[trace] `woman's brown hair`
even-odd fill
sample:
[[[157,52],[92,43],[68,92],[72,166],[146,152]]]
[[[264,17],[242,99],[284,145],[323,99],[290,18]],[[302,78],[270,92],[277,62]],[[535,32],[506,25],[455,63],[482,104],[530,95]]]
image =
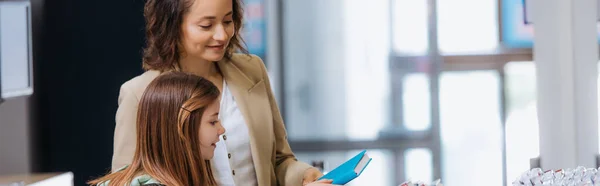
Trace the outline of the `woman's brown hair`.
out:
[[[181,29],[184,17],[188,13],[189,9],[195,0],[147,0],[144,9],[144,15],[146,23],[146,37],[147,41],[143,56],[143,68],[146,70],[156,70],[163,71],[173,69],[178,63],[181,57],[183,50],[181,46],[181,42],[182,34]],[[237,50],[247,54],[248,52],[243,45],[244,41],[240,36],[240,31],[242,27],[243,11],[241,0],[232,0],[233,8],[233,22],[235,26],[235,32],[226,48],[225,58],[230,58],[233,52]]]
[[[212,186],[216,185],[208,160],[202,159],[202,153],[200,149],[200,138],[199,134],[201,117],[207,106],[217,100],[220,94],[218,88],[209,81],[198,76],[179,72],[168,72],[154,79],[146,89],[140,101],[137,116],[137,139],[136,148],[132,163],[125,169],[88,182],[88,184],[95,185],[111,182],[107,185],[128,185],[137,175],[146,174],[165,185],[172,186]]]

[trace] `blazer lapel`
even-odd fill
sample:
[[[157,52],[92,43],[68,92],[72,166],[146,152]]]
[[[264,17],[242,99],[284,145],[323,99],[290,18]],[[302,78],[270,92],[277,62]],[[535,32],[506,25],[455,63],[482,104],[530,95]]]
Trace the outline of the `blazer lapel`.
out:
[[[273,131],[270,118],[272,118],[268,97],[266,96],[264,80],[253,80],[248,76],[232,62],[225,60],[221,60],[218,65],[227,83],[244,118],[249,131],[251,151],[253,161],[259,185],[271,185],[270,171],[271,167],[271,158],[273,135],[267,131]]]

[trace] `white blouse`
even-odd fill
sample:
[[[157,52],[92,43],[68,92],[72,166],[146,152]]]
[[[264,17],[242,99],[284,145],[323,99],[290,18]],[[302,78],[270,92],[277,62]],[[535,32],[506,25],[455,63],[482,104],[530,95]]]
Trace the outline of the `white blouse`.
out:
[[[249,131],[242,114],[235,101],[235,99],[228,87],[226,82],[223,80],[223,89],[221,97],[219,116],[221,123],[226,130],[221,139],[216,145],[213,159],[211,161],[213,173],[218,184],[218,185],[223,186],[248,185],[253,186],[258,185],[251,152]]]

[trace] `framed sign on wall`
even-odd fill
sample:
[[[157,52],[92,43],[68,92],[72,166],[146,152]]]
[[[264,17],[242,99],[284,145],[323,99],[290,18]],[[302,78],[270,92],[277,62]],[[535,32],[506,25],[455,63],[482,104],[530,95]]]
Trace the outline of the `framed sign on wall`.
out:
[[[533,46],[534,29],[533,28],[534,21],[532,16],[535,9],[532,2],[535,0],[501,0],[501,29],[501,41],[505,47],[512,48],[532,48]],[[599,8],[600,9],[600,0],[597,0]],[[598,16],[598,20],[600,20],[600,10]],[[600,31],[598,35],[600,36]]]

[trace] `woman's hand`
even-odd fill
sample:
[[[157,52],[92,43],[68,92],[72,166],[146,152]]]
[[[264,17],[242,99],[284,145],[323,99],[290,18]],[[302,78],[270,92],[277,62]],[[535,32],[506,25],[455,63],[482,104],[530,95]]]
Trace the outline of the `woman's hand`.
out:
[[[305,186],[310,183],[314,182],[319,178],[323,176],[323,175],[320,171],[315,168],[309,168],[304,172],[303,181],[303,185],[305,185]]]
[[[322,180],[317,181],[310,183],[309,183],[304,186],[335,186],[332,184],[333,180],[324,179]]]

